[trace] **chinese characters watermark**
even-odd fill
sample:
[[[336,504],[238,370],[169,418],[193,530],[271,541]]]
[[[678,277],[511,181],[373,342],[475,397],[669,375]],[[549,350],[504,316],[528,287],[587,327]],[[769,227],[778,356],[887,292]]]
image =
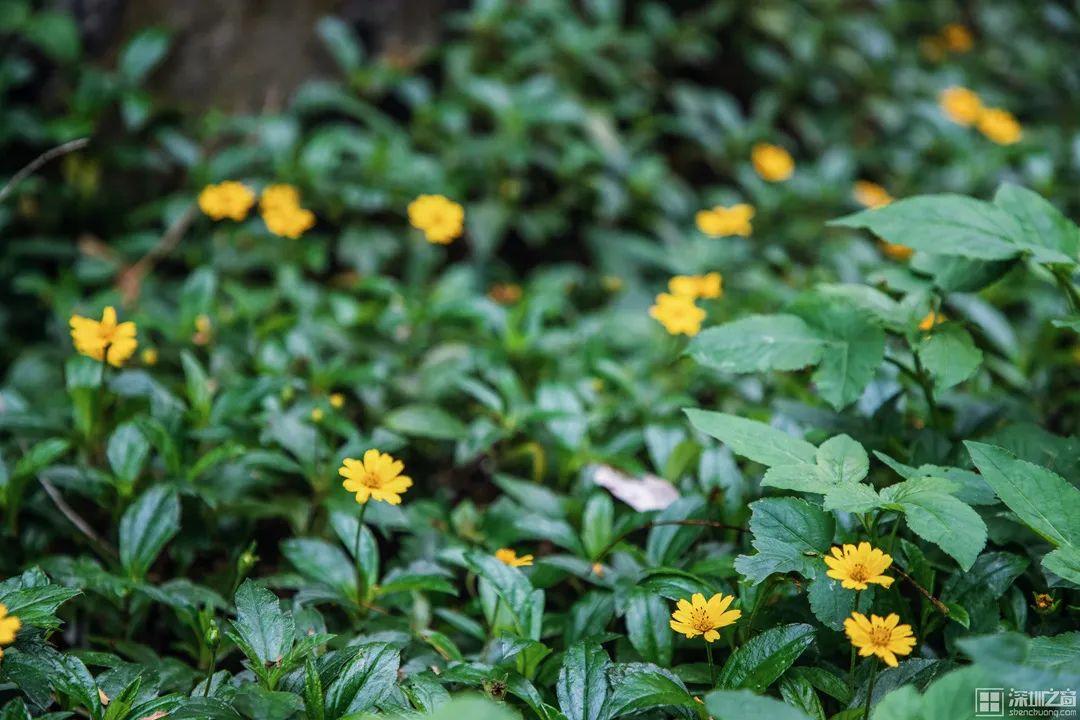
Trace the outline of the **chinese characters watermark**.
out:
[[[974,700],[975,717],[1036,717],[1059,718],[1077,718],[1077,694],[1075,689],[1034,689],[976,688]]]

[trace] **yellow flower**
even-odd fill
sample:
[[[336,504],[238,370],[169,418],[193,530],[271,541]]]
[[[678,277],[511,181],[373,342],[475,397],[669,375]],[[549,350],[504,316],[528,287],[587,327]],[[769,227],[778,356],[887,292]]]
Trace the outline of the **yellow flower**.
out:
[[[946,321],[946,316],[940,312],[931,311],[919,322],[918,329],[925,332],[931,330],[933,327]]]
[[[660,322],[670,334],[684,334],[692,337],[697,334],[706,315],[705,311],[697,307],[691,297],[661,293],[656,298],[656,303],[649,310],[650,316]]]
[[[983,111],[979,116],[977,122],[977,128],[982,134],[995,143],[1002,145],[1010,145],[1020,141],[1023,134],[1021,125],[1011,113],[1004,109],[990,108]]]
[[[1036,592],[1034,595],[1035,606],[1037,610],[1047,610],[1052,609],[1055,604],[1054,598],[1050,595],[1046,593],[1040,593]]]
[[[156,365],[158,358],[158,351],[153,348],[147,348],[142,351],[141,358],[144,364],[150,366]]]
[[[905,261],[911,258],[914,253],[913,249],[905,245],[881,241],[880,246],[883,253],[888,257],[894,260],[901,261]]]
[[[982,102],[978,95],[969,89],[962,87],[955,86],[944,89],[939,95],[939,106],[949,119],[958,124],[969,126],[975,123],[979,118],[983,110]]]
[[[752,231],[751,219],[755,216],[755,210],[753,206],[744,203],[740,203],[730,207],[718,206],[708,209],[699,211],[695,216],[695,221],[698,229],[703,233],[714,237],[736,235],[746,237],[750,235]]]
[[[275,235],[292,239],[296,239],[315,225],[315,216],[311,211],[297,206],[283,206],[275,209],[262,210],[261,214],[266,227]]]
[[[412,484],[412,479],[401,474],[404,464],[388,455],[372,448],[365,453],[362,461],[351,458],[345,458],[338,474],[344,478],[343,485],[346,490],[355,494],[356,501],[361,504],[368,502],[369,498],[395,505],[401,504],[401,496]]]
[[[329,402],[332,407],[336,409],[340,409],[344,406],[345,402],[345,396],[341,393],[333,393],[329,395]]]
[[[99,361],[105,360],[114,367],[119,367],[132,356],[137,347],[135,323],[130,321],[118,324],[116,312],[111,305],[104,309],[101,322],[74,314],[70,320],[71,333],[76,350],[80,353]]]
[[[895,613],[883,618],[873,614],[869,618],[857,612],[853,612],[851,617],[844,621],[845,632],[854,647],[858,648],[860,657],[875,655],[883,660],[888,665],[895,668],[898,664],[896,655],[909,655],[917,642],[909,625],[898,625],[899,616]]]
[[[707,602],[702,594],[695,592],[690,601],[680,599],[670,621],[670,627],[689,639],[703,634],[706,642],[713,642],[720,637],[718,629],[734,624],[741,616],[741,610],[728,610],[735,597],[716,593]]]
[[[240,221],[244,219],[255,202],[255,194],[247,187],[238,181],[225,181],[218,184],[207,185],[200,193],[198,197],[198,204],[203,213],[215,220],[229,219]]]
[[[0,604],[0,645],[7,645],[13,643],[17,633],[21,627],[21,622],[19,618],[14,616],[8,615],[8,611],[6,605]],[[0,649],[0,658],[3,654],[2,649]]]
[[[260,198],[260,209],[263,213],[284,208],[290,209],[300,207],[300,194],[296,187],[289,184],[273,184],[266,187],[262,192]]]
[[[459,204],[441,195],[420,195],[408,205],[408,216],[411,225],[422,231],[429,242],[437,244],[448,244],[463,233],[464,221],[464,208]]]
[[[859,180],[854,183],[853,190],[853,197],[855,201],[867,208],[876,208],[885,206],[893,202],[893,198],[885,188],[878,184],[867,180]]]
[[[756,143],[752,149],[752,163],[757,174],[763,179],[770,182],[778,182],[786,180],[792,176],[795,168],[794,160],[788,151],[782,147],[767,143]]]
[[[973,37],[969,29],[964,25],[957,23],[951,23],[942,28],[941,38],[946,48],[950,51],[957,53],[965,53],[971,50],[973,46]]]
[[[862,591],[867,589],[869,584],[878,584],[888,589],[895,580],[882,574],[892,563],[892,558],[877,548],[872,548],[868,542],[863,542],[858,545],[846,544],[842,548],[834,546],[831,550],[832,556],[824,556],[824,562],[829,568],[827,576],[841,581],[842,588]]]
[[[669,289],[672,294],[685,296],[691,299],[703,298],[712,299],[722,297],[722,278],[719,272],[712,272],[705,275],[695,276],[675,276],[669,280]]]
[[[315,423],[320,423],[324,419],[325,415],[324,410],[318,407],[316,407],[311,410],[310,416],[311,420]]]
[[[601,287],[608,292],[614,293],[620,291],[623,287],[624,284],[622,278],[617,276],[607,275],[601,278]]]
[[[525,567],[533,565],[534,556],[531,554],[524,555],[519,557],[513,549],[509,548],[501,548],[495,552],[495,557],[503,563],[512,567]]]

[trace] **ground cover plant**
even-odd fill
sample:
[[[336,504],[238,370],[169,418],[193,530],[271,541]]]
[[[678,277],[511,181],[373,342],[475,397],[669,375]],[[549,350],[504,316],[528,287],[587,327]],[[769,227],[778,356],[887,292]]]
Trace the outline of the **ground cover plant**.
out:
[[[75,20],[50,6],[0,1],[0,142],[5,158],[0,181],[0,488],[5,552],[0,558],[0,719],[86,717],[95,720],[441,718],[575,720],[639,718],[939,720],[1037,708],[1069,717],[1080,677],[1080,277],[1078,79],[1072,57],[1080,21],[1066,4],[910,2],[478,2],[446,14],[439,44],[409,57],[370,55],[344,21],[329,16],[311,28],[340,73],[304,83],[285,104],[255,116],[185,112],[153,94],[175,38],[159,27],[134,33],[115,59],[85,61]]]

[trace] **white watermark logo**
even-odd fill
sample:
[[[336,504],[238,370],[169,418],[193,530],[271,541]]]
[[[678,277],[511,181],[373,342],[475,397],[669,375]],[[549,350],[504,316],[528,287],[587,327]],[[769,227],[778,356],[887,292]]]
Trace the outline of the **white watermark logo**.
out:
[[[1056,689],[976,688],[974,700],[975,717],[1026,717],[1077,718],[1077,692],[1072,689]]]

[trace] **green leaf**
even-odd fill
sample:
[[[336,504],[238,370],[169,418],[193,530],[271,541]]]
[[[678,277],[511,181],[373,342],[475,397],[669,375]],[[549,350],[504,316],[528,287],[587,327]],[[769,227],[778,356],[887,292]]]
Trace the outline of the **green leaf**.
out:
[[[209,418],[213,392],[209,378],[196,358],[189,351],[185,350],[181,352],[181,361],[186,381],[186,389],[189,402],[199,418]]]
[[[786,674],[780,679],[779,688],[782,697],[788,704],[798,708],[816,720],[825,720],[825,712],[815,689],[808,679],[802,676],[790,674]]]
[[[731,689],[745,688],[762,693],[787,670],[814,641],[815,629],[810,625],[797,623],[772,628],[753,637],[735,650],[725,663],[718,676],[718,686]]]
[[[815,462],[817,450],[813,445],[763,423],[723,413],[688,408],[684,410],[692,425],[698,430],[719,440],[729,446],[736,454],[767,466]]]
[[[630,594],[627,601],[625,617],[628,638],[631,644],[645,660],[663,666],[670,665],[672,657],[673,638],[670,626],[670,608],[663,598],[646,589],[636,587]]]
[[[109,438],[106,455],[113,472],[123,489],[128,492],[134,485],[142,471],[150,452],[150,443],[135,423],[129,422],[119,426]]]
[[[934,328],[932,332],[924,337],[916,347],[916,351],[922,363],[932,376],[936,389],[943,390],[963,382],[974,375],[982,361],[982,351],[976,347],[970,333],[955,323],[949,323]]]
[[[775,370],[791,371],[817,364],[821,358],[824,345],[822,338],[801,319],[792,315],[753,315],[742,319],[704,330],[691,340],[687,352],[697,362],[722,371],[741,373]]]
[[[1016,185],[1006,183],[1000,186],[994,198],[994,204],[1005,210],[1017,220],[1023,231],[1017,244],[1029,251],[1037,262],[1048,264],[1077,264],[1080,253],[1080,229],[1060,212],[1056,207],[1037,193]]]
[[[340,548],[325,541],[314,538],[289,538],[282,543],[282,553],[289,561],[309,582],[328,585],[344,598],[357,598],[356,574],[354,564]]]
[[[399,650],[387,643],[369,643],[358,647],[355,656],[348,661],[328,688],[326,696],[326,712],[329,720],[335,720],[346,715],[366,711],[373,707],[392,691],[396,684],[400,658]]]
[[[608,717],[607,706],[610,691],[607,679],[608,668],[611,664],[607,655],[599,644],[590,642],[580,642],[568,647],[556,683],[556,691],[560,708],[568,720],[604,720]]]
[[[51,465],[68,451],[70,444],[65,439],[53,438],[36,443],[17,462],[12,472],[12,480],[19,480],[28,478]]]
[[[857,306],[820,295],[810,294],[803,296],[789,308],[812,326],[825,343],[820,363],[812,378],[818,393],[838,411],[857,400],[876,373],[884,358],[885,334],[875,317]]]
[[[954,482],[941,478],[922,477],[910,479],[884,489],[880,494],[884,503],[895,503],[904,511],[906,521],[911,530],[927,541],[933,542],[955,559],[966,572],[970,568],[985,545],[987,536],[986,526],[981,517],[971,507],[949,494],[957,487]]]
[[[712,720],[761,720],[765,717],[769,720],[812,720],[801,710],[771,697],[758,695],[746,690],[717,690],[707,694],[704,699],[706,709]]]
[[[857,213],[832,221],[828,225],[865,228],[888,241],[936,255],[954,255],[972,259],[1001,260],[1012,258],[1019,254],[1023,240],[1023,232],[1019,222],[1009,213],[991,204],[968,197],[952,194],[919,196],[898,200],[886,206]]]
[[[72,16],[66,13],[51,11],[41,11],[33,14],[24,29],[26,39],[38,46],[51,60],[60,63],[71,63],[78,60],[81,50],[79,29]]]
[[[1045,555],[1042,561],[1042,566],[1048,571],[1080,587],[1080,549],[1071,545],[1064,545]]]
[[[119,552],[121,564],[131,579],[142,580],[165,545],[180,530],[180,501],[174,488],[159,485],[151,488],[141,495],[125,512],[121,519],[119,530]]]
[[[608,716],[614,718],[621,717],[646,710],[662,707],[680,707],[689,708],[699,715],[701,706],[690,694],[681,680],[670,671],[649,663],[621,663],[610,666],[607,679],[612,690],[609,702]]]
[[[816,452],[815,460],[817,465],[828,479],[835,484],[852,483],[860,482],[867,476],[869,469],[869,458],[863,446],[845,433],[831,438],[821,445]]]
[[[81,593],[80,589],[54,584],[23,586],[0,592],[0,603],[6,607],[8,614],[19,618],[24,627],[38,627],[48,629],[58,628],[61,623],[55,614],[60,605]]]
[[[316,32],[325,45],[342,71],[346,73],[352,73],[360,69],[363,59],[363,53],[360,42],[350,26],[339,18],[328,16],[320,19],[316,25]]]
[[[678,525],[671,522],[690,519],[695,520],[703,519],[708,514],[705,499],[698,495],[691,495],[677,500],[655,516],[657,522],[670,524],[657,524],[650,530],[646,543],[646,558],[654,565],[669,565],[674,558],[682,556],[702,533],[704,528],[698,525]]]
[[[122,77],[133,85],[141,84],[164,58],[169,49],[170,39],[168,32],[158,28],[148,28],[137,33],[126,45],[121,53],[117,69]]]
[[[443,440],[457,440],[466,437],[468,430],[466,426],[442,409],[435,406],[414,404],[401,407],[388,414],[383,421],[384,426],[395,432],[409,436]]]
[[[773,573],[799,572],[806,577],[814,577],[823,564],[819,556],[829,550],[833,536],[834,524],[833,517],[820,508],[805,501],[789,497],[763,499],[751,504],[750,530],[753,534],[752,545],[758,552],[753,556],[741,555],[735,559],[735,568],[753,584],[757,584]]]
[[[1052,471],[1020,459],[1005,449],[992,445],[969,441],[965,444],[977,468],[1001,500],[1032,530],[1055,545],[1080,545],[1080,490]]]
[[[592,495],[586,503],[581,522],[581,540],[587,555],[590,559],[595,558],[605,549],[612,540],[614,516],[614,504],[609,494],[602,492],[597,492]]]
[[[294,639],[294,622],[291,615],[282,611],[279,600],[275,594],[266,588],[250,580],[246,580],[237,591],[234,599],[237,617],[231,623],[236,635],[248,646],[254,655],[251,660],[258,665],[264,667],[270,664],[279,663],[292,647]]]
[[[840,581],[830,578],[826,574],[826,569],[824,564],[819,572],[809,584],[807,594],[812,612],[823,624],[835,631],[843,631],[843,621],[850,617],[855,608],[856,591],[842,588]],[[859,594],[860,606],[864,609],[868,607],[872,589]]]

